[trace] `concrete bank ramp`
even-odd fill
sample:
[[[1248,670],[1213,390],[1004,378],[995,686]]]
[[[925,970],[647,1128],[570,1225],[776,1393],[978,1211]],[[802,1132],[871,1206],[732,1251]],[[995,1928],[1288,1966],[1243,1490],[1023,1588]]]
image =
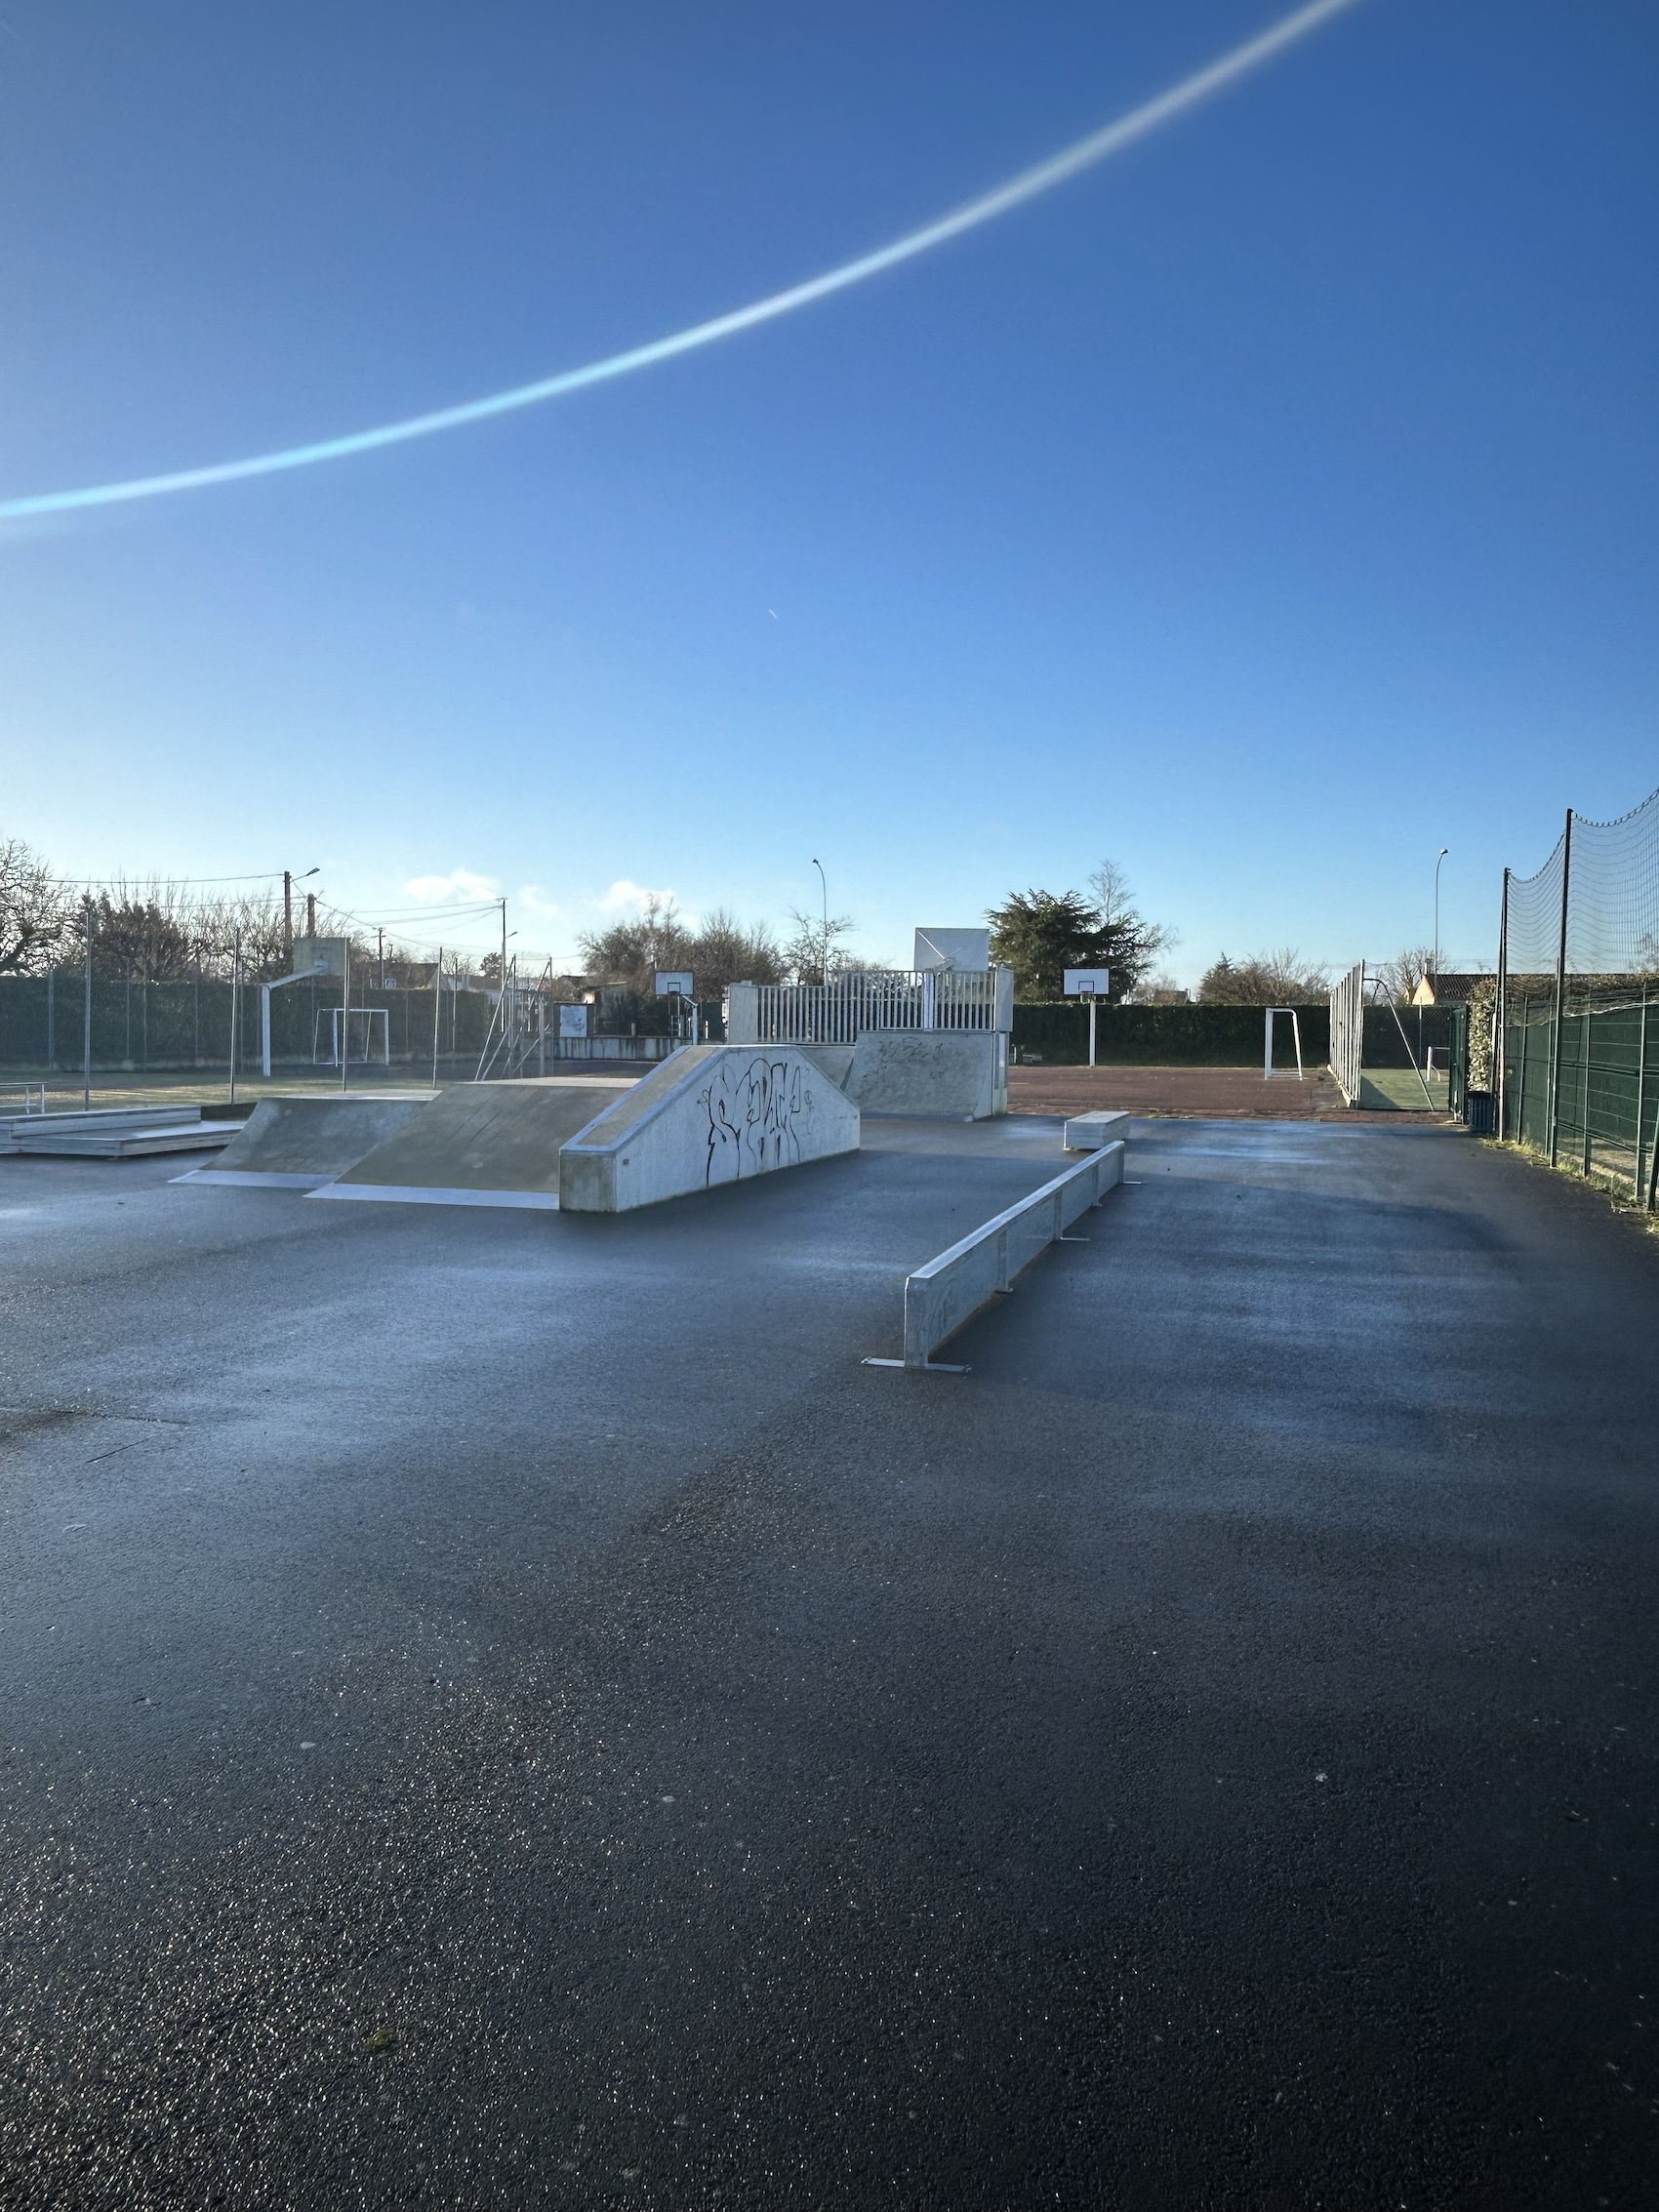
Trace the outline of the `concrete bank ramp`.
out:
[[[860,1035],[843,1085],[847,1098],[864,1113],[964,1119],[988,1118],[1007,1111],[1005,1038],[991,1032],[940,1030],[868,1030]]]
[[[563,1148],[560,1157],[560,1204],[565,1211],[616,1213],[859,1148],[860,1115],[830,1078],[796,1047],[713,1044],[682,1047]]]
[[[313,1194],[323,1199],[557,1209],[559,1204],[560,1147],[637,1087],[631,1077],[577,1079],[550,1077],[454,1085]]]
[[[214,1168],[180,1177],[179,1181],[308,1191],[352,1168],[364,1156],[432,1106],[434,1093],[414,1092],[399,1094],[296,1094],[263,1098]]]

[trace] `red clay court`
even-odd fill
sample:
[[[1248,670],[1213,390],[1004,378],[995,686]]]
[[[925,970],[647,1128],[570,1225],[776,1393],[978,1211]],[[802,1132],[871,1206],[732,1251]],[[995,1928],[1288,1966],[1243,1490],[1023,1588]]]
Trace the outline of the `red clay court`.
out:
[[[1361,1114],[1346,1106],[1340,1089],[1327,1068],[1310,1069],[1305,1081],[1286,1076],[1266,1080],[1257,1066],[1033,1066],[1021,1065],[1008,1070],[1009,1110],[1016,1113],[1073,1115],[1102,1107],[1151,1117],[1309,1119],[1325,1118],[1396,1120],[1396,1113]]]

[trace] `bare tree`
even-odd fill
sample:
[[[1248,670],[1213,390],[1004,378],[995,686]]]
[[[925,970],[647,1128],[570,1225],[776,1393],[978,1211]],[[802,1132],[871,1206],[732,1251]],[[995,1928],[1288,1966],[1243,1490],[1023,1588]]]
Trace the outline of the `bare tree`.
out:
[[[780,956],[789,979],[799,984],[820,985],[828,981],[830,976],[846,972],[855,965],[844,942],[856,927],[852,916],[815,916],[796,909],[789,910],[792,933],[782,948]]]
[[[1134,994],[1134,1003],[1146,1005],[1191,1004],[1191,993],[1167,972],[1160,972],[1138,985]]]
[[[52,964],[73,927],[75,908],[73,892],[24,841],[16,838],[0,840],[0,974],[39,973]]]
[[[602,933],[585,933],[577,940],[592,983],[622,985],[641,995],[651,995],[657,970],[691,971],[698,997],[712,1000],[733,981],[778,982],[785,972],[778,947],[765,926],[745,926],[725,908],[715,908],[694,929],[684,921],[671,901],[652,898],[636,918],[618,922]]]
[[[1198,1000],[1208,1003],[1308,1005],[1317,1003],[1329,995],[1329,981],[1322,969],[1304,960],[1295,946],[1285,946],[1235,962],[1223,952],[1199,981]]]
[[[1088,879],[1098,918],[1098,930],[1104,945],[1104,963],[1113,974],[1113,996],[1141,995],[1141,985],[1160,952],[1166,951],[1178,942],[1178,934],[1172,926],[1149,923],[1138,909],[1126,871],[1118,862],[1106,858]]]
[[[1398,1003],[1408,1003],[1424,977],[1432,973],[1434,965],[1433,947],[1420,945],[1405,948],[1392,959],[1383,963],[1380,972],[1392,997]]]

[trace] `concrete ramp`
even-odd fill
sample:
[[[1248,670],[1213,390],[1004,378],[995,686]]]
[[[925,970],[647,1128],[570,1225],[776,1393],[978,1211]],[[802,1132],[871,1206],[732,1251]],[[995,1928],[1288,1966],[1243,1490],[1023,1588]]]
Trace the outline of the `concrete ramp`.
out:
[[[994,1032],[955,1030],[868,1030],[860,1034],[844,1083],[845,1096],[864,1113],[971,1120],[1007,1112],[1005,1037]]]
[[[830,1078],[795,1046],[703,1045],[682,1047],[563,1148],[560,1158],[560,1203],[565,1211],[616,1213],[859,1148],[859,1114]]]
[[[556,1209],[559,1204],[560,1147],[637,1087],[630,1078],[569,1079],[553,1077],[455,1085],[443,1091],[332,1181],[312,1193],[320,1199]]]
[[[430,1109],[436,1093],[296,1094],[263,1098],[214,1168],[180,1177],[177,1181],[308,1191],[342,1174],[413,1119]]]

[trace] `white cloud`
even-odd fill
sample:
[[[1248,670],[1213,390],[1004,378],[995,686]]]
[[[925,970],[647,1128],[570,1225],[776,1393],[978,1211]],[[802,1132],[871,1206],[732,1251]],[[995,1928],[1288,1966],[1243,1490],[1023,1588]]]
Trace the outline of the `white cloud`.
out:
[[[641,886],[628,879],[617,879],[596,903],[603,912],[638,914],[652,899],[667,904],[675,896],[670,888],[653,889]]]
[[[513,907],[541,918],[559,918],[564,910],[559,904],[547,898],[541,886],[527,885],[521,887],[512,897]]]
[[[456,868],[449,873],[421,876],[406,882],[404,888],[408,894],[424,903],[458,902],[466,903],[493,900],[500,896],[496,880],[464,868]]]

